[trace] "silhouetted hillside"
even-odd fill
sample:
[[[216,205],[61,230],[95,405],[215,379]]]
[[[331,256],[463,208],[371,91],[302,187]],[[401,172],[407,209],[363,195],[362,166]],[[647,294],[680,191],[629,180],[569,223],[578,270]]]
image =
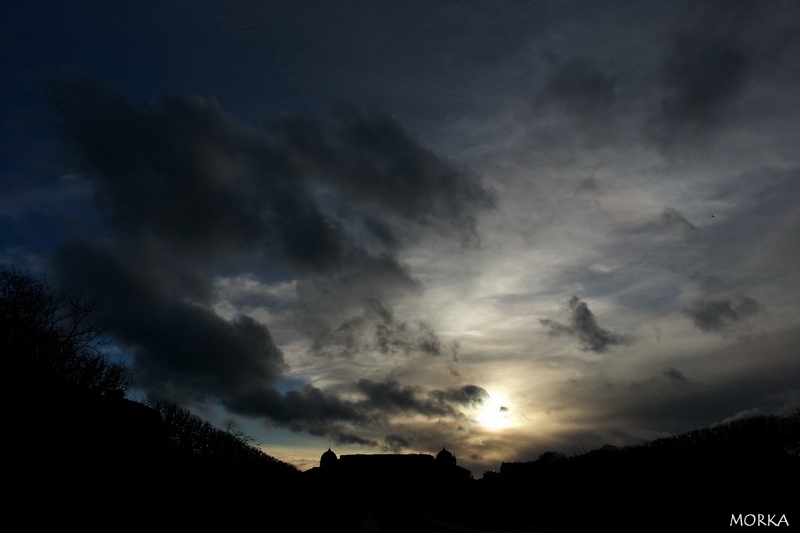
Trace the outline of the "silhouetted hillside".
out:
[[[299,475],[297,468],[273,457],[250,445],[249,440],[244,434],[231,428],[225,431],[215,427],[189,411],[172,402],[150,399],[145,404],[159,415],[164,424],[167,452],[173,465],[180,464],[189,471],[201,469],[220,471],[254,479],[279,478],[289,480]]]
[[[608,446],[571,458],[551,451],[532,462],[503,463],[500,473],[488,476],[478,492],[495,507],[506,509],[510,516],[558,528],[580,530],[599,523],[625,530],[674,531],[678,528],[698,530],[730,529],[731,514],[748,513],[770,513],[780,515],[797,509],[797,495],[790,480],[800,479],[800,416],[772,416],[746,419],[623,448]],[[788,484],[775,483],[783,478]]]

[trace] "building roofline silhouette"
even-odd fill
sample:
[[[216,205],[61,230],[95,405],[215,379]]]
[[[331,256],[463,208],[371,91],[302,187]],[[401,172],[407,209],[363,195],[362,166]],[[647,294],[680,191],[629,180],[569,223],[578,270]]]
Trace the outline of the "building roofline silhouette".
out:
[[[471,472],[465,468],[458,466],[455,455],[444,448],[435,456],[421,453],[403,454],[345,454],[338,456],[329,448],[320,456],[320,465],[307,470],[304,474],[311,482],[315,482],[327,493],[347,494],[372,503],[385,503],[389,501],[412,503],[435,502],[472,480]]]

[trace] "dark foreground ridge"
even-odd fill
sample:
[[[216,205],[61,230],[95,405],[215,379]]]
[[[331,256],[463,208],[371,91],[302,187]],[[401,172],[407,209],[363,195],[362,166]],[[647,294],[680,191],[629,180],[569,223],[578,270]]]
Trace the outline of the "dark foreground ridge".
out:
[[[532,517],[534,522],[556,528],[575,530],[590,530],[597,524],[628,531],[730,530],[732,516],[753,513],[777,515],[776,521],[786,513],[788,524],[782,530],[800,530],[796,491],[791,480],[800,479],[800,409],[792,416],[771,416],[746,419],[623,448],[608,446],[574,457],[549,452],[532,462],[503,463],[499,474],[484,476],[483,496],[493,507],[504,506],[515,518]]]

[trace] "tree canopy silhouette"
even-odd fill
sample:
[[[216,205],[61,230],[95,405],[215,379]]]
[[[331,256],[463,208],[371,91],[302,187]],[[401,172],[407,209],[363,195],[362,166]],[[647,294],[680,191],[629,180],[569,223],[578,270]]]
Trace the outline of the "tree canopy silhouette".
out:
[[[165,426],[169,449],[174,457],[179,460],[189,460],[194,467],[201,464],[205,466],[223,465],[227,468],[235,468],[245,471],[262,473],[266,470],[270,475],[287,477],[300,473],[294,466],[279,460],[265,453],[250,444],[253,439],[234,427],[232,423],[224,430],[215,427],[190,411],[173,402],[149,397],[144,404],[159,413]]]
[[[56,290],[46,281],[1,264],[0,269],[0,346],[17,371],[14,377],[26,385],[38,388],[72,389],[102,394],[116,390],[126,390],[131,382],[125,364],[112,361],[99,348],[104,327],[96,317],[96,305],[93,301]]]

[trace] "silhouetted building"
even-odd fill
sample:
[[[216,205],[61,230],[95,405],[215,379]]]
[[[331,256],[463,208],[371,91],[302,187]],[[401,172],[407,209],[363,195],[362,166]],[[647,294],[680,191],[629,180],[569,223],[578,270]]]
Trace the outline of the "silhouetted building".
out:
[[[433,501],[444,496],[448,496],[472,479],[470,471],[457,465],[456,457],[444,447],[435,458],[429,454],[357,454],[337,456],[330,448],[321,455],[319,467],[314,467],[305,473],[310,481],[318,483],[325,489],[332,491],[343,491],[368,503],[379,503],[388,501],[420,504]]]

